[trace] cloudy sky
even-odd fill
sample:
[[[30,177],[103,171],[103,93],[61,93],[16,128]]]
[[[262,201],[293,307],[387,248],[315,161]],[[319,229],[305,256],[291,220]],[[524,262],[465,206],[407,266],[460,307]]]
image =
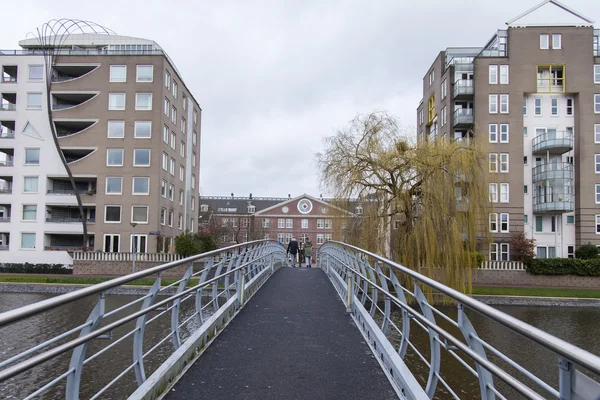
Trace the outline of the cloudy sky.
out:
[[[260,0],[250,1],[162,0],[108,0],[96,1],[52,0],[21,0],[2,7],[0,49],[15,49],[26,34],[52,18],[74,18],[90,20],[106,26],[119,34],[155,40],[168,52],[203,109],[200,187],[201,195],[278,196],[328,193],[319,186],[314,154],[322,149],[322,140],[359,114],[383,109],[397,116],[405,126],[413,126],[416,119],[415,110],[421,97],[421,84],[424,73],[439,51],[450,46],[482,46],[507,21],[537,4],[538,0],[507,0],[494,2],[487,0],[424,0],[416,2],[404,0]],[[600,23],[600,11],[592,0],[562,0],[565,4]]]

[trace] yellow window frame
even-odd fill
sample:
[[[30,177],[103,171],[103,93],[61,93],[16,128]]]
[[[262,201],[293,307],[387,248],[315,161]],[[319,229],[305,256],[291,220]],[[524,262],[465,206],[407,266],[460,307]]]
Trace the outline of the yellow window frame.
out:
[[[434,94],[429,98],[428,103],[428,120],[429,124],[434,118],[435,116],[435,94]]]
[[[538,64],[536,70],[536,81],[537,93],[566,93],[566,65],[562,64]],[[553,69],[556,70],[562,69],[562,78],[553,78],[552,73]],[[539,78],[540,69],[549,71],[549,76],[546,78]],[[549,90],[547,91],[540,91],[540,82],[544,82]],[[562,87],[562,90],[553,90],[553,87],[558,87],[558,86]]]

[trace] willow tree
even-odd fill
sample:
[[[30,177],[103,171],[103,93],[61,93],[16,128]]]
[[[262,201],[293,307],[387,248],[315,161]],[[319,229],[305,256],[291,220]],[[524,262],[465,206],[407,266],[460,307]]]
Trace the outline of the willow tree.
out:
[[[325,139],[324,152],[317,154],[321,184],[338,199],[357,197],[375,211],[363,215],[361,226],[364,232],[354,237],[355,245],[373,247],[367,240],[376,237],[378,246],[374,250],[425,274],[461,291],[470,291],[470,272],[472,254],[477,250],[478,242],[486,236],[489,207],[487,155],[476,140],[468,143],[446,140],[416,142],[407,131],[401,128],[394,117],[382,112],[356,116],[346,127]]]

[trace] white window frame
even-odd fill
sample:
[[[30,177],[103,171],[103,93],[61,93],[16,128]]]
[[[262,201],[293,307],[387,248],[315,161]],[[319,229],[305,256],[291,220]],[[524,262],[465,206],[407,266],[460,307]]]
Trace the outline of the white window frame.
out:
[[[594,113],[596,114],[600,114],[600,94],[594,94]]]
[[[302,219],[301,222],[301,229],[308,229],[309,224],[308,219]],[[598,186],[600,186],[599,184]]]
[[[447,79],[444,79],[444,80],[441,85],[441,99],[444,99],[446,97],[447,93]]]
[[[567,98],[566,99],[565,108],[565,112],[567,116],[573,116],[574,114],[574,98],[570,97],[569,97]]]
[[[285,229],[285,218],[278,218],[278,229]]]
[[[44,65],[38,64],[31,64],[33,65],[28,65],[28,81],[33,82],[39,82],[44,81]],[[39,72],[41,72],[40,77],[40,78],[32,77],[32,66],[35,71],[39,68]]]
[[[185,174],[185,170],[184,166],[180,165],[179,172],[179,178],[182,183],[184,180]]]
[[[127,78],[127,65],[110,65],[109,78],[109,82],[119,83],[126,82]],[[123,78],[119,78],[113,77],[113,67],[116,71],[117,67],[119,69],[124,69],[125,73]]]
[[[600,154],[595,154],[595,172],[596,174],[600,174]]]
[[[560,34],[552,34],[552,49],[562,49],[562,35]]]
[[[112,234],[108,233],[110,234],[104,234],[103,236],[102,249],[106,252],[115,252],[111,250],[107,251],[106,247],[105,246],[107,237],[110,237],[110,242],[109,247],[112,249],[114,245],[114,239],[117,238],[117,241],[116,252],[120,252],[120,245],[121,243],[120,238],[120,234]]]
[[[25,148],[25,156],[24,165],[40,165],[41,156],[41,152],[40,148]],[[34,151],[37,150],[37,158],[38,158],[37,162],[28,162],[28,154],[30,151]]]
[[[161,180],[161,195],[163,198],[167,198],[167,185],[168,183],[165,179]]]
[[[169,172],[171,176],[175,176],[175,160],[174,158],[170,158],[169,163]]]
[[[111,224],[120,224],[122,220],[122,206],[120,205],[105,205],[104,208],[104,223]],[[107,221],[107,208],[109,207],[114,207],[119,209],[119,221]]]
[[[123,177],[117,176],[108,176],[106,177],[105,178],[105,195],[122,195],[123,191]],[[118,179],[119,181],[119,191],[117,192],[108,192],[108,185],[109,179],[112,180]]]
[[[488,68],[488,78],[489,84],[498,84],[498,65],[489,65]]]
[[[160,224],[164,226],[166,225],[167,214],[167,210],[165,207],[161,207],[159,219],[160,219]]]
[[[489,167],[489,172],[492,173],[498,173],[498,153],[489,153],[488,161]]]
[[[594,67],[594,84],[600,84],[600,64],[595,64]]]
[[[500,183],[500,191],[499,202],[502,203],[509,203],[510,199],[509,194],[509,183]],[[505,196],[505,200],[503,200],[504,194]],[[503,190],[504,187],[507,190]]]
[[[319,245],[324,243],[324,234],[320,233],[315,236],[317,236],[316,241],[317,245],[318,243]]]
[[[508,233],[510,230],[510,214],[508,213],[500,213],[499,224],[499,232],[502,233]],[[503,226],[506,225],[505,227]]]
[[[24,176],[23,179],[23,193],[39,193],[39,176]],[[24,182],[31,179],[31,180],[35,179],[36,185],[36,190],[34,191],[28,191],[26,190],[27,184]]]
[[[549,34],[540,34],[540,49],[549,49],[550,43],[550,38]]]
[[[22,250],[35,250],[36,248],[36,246],[37,236],[35,232],[21,232],[20,239],[21,239],[20,248]],[[24,235],[33,235],[34,240],[33,243],[33,247],[23,247],[23,239]]]
[[[600,184],[595,184],[595,202],[596,204],[600,204]]]
[[[499,135],[499,142],[502,143],[509,143],[509,138],[510,134],[509,129],[509,124],[500,124]]]
[[[253,205],[249,205],[247,208],[247,212],[250,214],[255,213],[256,211],[256,207]]]
[[[431,86],[435,81],[435,70],[432,70],[429,75],[429,86]]]
[[[106,162],[106,166],[109,167],[122,167],[124,164],[124,149],[120,148],[107,148]],[[119,164],[109,164],[109,154],[113,151],[120,151],[121,155],[121,163]]]
[[[499,167],[500,173],[509,173],[509,153],[500,153],[499,156]]]
[[[509,112],[509,94],[500,94],[499,96],[500,102],[500,106],[499,110],[500,114],[508,114]],[[505,104],[506,108],[504,111],[503,107]]]
[[[39,110],[43,109],[43,105],[42,94],[41,92],[28,92],[27,95],[27,107],[25,107],[29,110]],[[39,96],[39,104],[37,101],[34,105],[31,100],[33,95],[38,96]]]
[[[500,79],[499,83],[502,84],[509,84],[509,65],[500,65],[500,71],[499,73]]]
[[[171,74],[167,71],[165,69],[165,73],[164,80],[165,88],[170,89],[171,81]]]
[[[600,235],[600,215],[596,214],[595,217],[596,234],[599,235]]]
[[[135,110],[138,111],[152,111],[153,107],[152,108],[153,102],[153,93],[149,92],[141,92],[137,93],[136,91]],[[141,96],[142,95],[149,95],[150,100],[149,102],[149,106],[145,107],[141,107],[139,104],[139,96]]]
[[[523,116],[527,116],[528,103],[528,99],[527,96],[524,96],[523,101]]]
[[[177,98],[178,94],[178,85],[176,81],[174,79],[172,82],[172,94],[174,98]]]
[[[509,243],[501,243],[500,246],[500,261],[509,261],[510,259],[510,248]],[[504,254],[506,254],[506,257],[504,257]]]
[[[135,196],[142,195],[149,195],[150,189],[150,178],[148,177],[132,177],[132,195],[137,195]],[[146,192],[136,192],[135,189],[135,184],[136,180],[142,180],[140,179],[146,180],[148,184],[147,183],[147,188]]]
[[[171,131],[170,138],[170,147],[173,149],[177,148],[176,147],[176,135],[175,133]]]
[[[169,143],[169,138],[170,132],[168,126],[164,125],[163,125],[163,142],[167,144]]]
[[[107,123],[107,138],[111,139],[124,138],[125,134],[125,121],[123,120],[109,120]],[[121,136],[111,136],[111,126],[118,126],[122,127],[122,132]]]
[[[111,92],[110,94],[109,92],[108,110],[120,111],[125,110],[126,110],[126,97],[127,97],[126,93],[120,92]],[[123,100],[123,106],[121,107],[117,105],[113,108],[114,107],[111,107],[112,102],[111,99],[115,96],[121,96],[122,94]]]
[[[489,143],[498,143],[498,124],[489,124],[489,130],[488,128],[489,134]]]
[[[289,229],[293,229],[293,219],[289,218],[287,218],[285,224],[286,222],[285,228]]]
[[[174,104],[173,106],[172,104],[171,109],[171,120],[173,124],[176,124],[177,118],[177,109]]]
[[[535,97],[534,100],[534,115],[537,116],[542,116],[543,114],[543,101],[541,97]],[[537,104],[539,100],[539,107]],[[538,112],[539,110],[539,114]]]
[[[21,215],[21,221],[29,222],[33,222],[37,221],[37,210],[38,212],[37,204],[22,204]],[[25,218],[25,208],[28,207],[35,207],[34,211],[28,210],[28,212],[33,213],[33,218]]]
[[[322,219],[317,219],[317,229],[324,229],[324,220]]]
[[[171,107],[169,99],[165,97],[163,103],[163,112],[167,117],[170,115]]]
[[[551,100],[551,116],[556,117],[559,115],[559,99],[556,97],[552,97]]]
[[[136,82],[141,83],[149,83],[153,82],[153,65],[137,65],[136,68]],[[150,68],[150,79],[140,79],[140,68]]]
[[[490,243],[489,246],[489,260],[492,261],[498,261],[499,257],[498,256],[498,244],[496,243]]]
[[[174,191],[175,189],[173,184],[169,183],[168,188],[168,197],[170,201],[174,201]]]
[[[489,224],[488,226],[489,232],[496,233],[498,232],[498,213],[489,213]]]
[[[180,156],[184,158],[185,158],[185,143],[184,141],[180,141]]]
[[[489,97],[488,102],[489,100],[489,113],[492,114],[497,114],[498,112],[498,95],[496,94],[490,94]]]
[[[131,223],[144,224],[148,224],[149,222],[149,206],[145,205],[132,205],[131,208]],[[138,221],[134,220],[134,209],[136,209],[137,208],[141,208],[145,209],[146,213],[145,214],[145,221]]]
[[[152,121],[134,121],[134,138],[137,139],[151,139],[152,137]],[[147,136],[139,136],[138,133],[138,126],[141,126],[142,124],[150,126],[149,127],[149,135]]]
[[[333,224],[332,219],[325,219],[324,224],[324,228],[327,229],[332,229]]]
[[[133,167],[150,167],[151,163],[151,149],[134,149],[133,152]],[[136,152],[139,151],[148,151],[148,164],[136,164]]]
[[[270,226],[270,219],[268,218],[263,218],[262,221],[262,227],[265,228],[269,228]]]
[[[162,155],[162,168],[164,171],[168,171],[168,162],[169,158],[167,153],[165,152],[163,152]]]

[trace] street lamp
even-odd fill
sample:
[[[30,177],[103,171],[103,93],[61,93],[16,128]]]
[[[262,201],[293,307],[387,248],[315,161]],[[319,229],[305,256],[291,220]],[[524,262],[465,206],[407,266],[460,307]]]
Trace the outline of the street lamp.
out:
[[[136,267],[136,262],[137,246],[137,242],[135,234],[135,228],[138,224],[133,222],[129,224],[131,225],[133,229],[132,240],[132,254],[133,252],[132,259],[132,273],[135,273]]]

